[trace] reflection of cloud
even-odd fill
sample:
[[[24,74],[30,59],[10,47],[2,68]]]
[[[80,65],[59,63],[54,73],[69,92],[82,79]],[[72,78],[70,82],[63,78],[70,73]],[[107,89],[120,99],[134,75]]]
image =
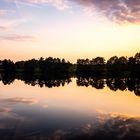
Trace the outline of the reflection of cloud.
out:
[[[118,140],[123,139],[140,139],[140,116],[130,115],[126,114],[112,113],[107,114],[106,112],[104,115],[102,111],[101,114],[99,113],[97,118],[94,119],[93,122],[86,124],[81,128],[82,130],[81,134],[80,135],[88,138],[97,140],[100,139],[114,139]]]
[[[81,140],[92,139],[96,140],[105,139],[105,140],[112,139],[118,140],[123,139],[140,139],[140,117],[137,117],[123,114],[112,113],[108,114],[104,114],[104,115],[102,113],[97,115],[101,116],[100,115],[103,117],[104,116],[104,122],[100,122],[100,117],[94,118],[93,117],[93,121],[78,127],[74,128],[60,129],[56,130],[49,135],[40,135],[40,140],[42,136],[43,137],[47,139],[59,140],[63,139],[64,140],[70,139],[75,140]],[[114,115],[115,114],[115,117]],[[113,115],[113,118],[112,116]]]
[[[14,98],[11,98],[3,99],[2,102],[11,103],[18,103],[31,104],[36,104],[38,101],[37,100],[32,98],[27,98],[18,97]]]
[[[110,111],[109,116],[113,118],[118,117],[125,118],[129,118],[127,119],[131,118],[138,119],[136,118],[140,119],[140,115],[135,115],[127,114],[123,114],[115,112],[111,112]]]
[[[11,127],[13,131],[12,135],[14,133],[17,139],[21,139],[24,138],[24,140],[31,139],[36,139],[59,140],[85,140],[89,139],[100,140],[102,139],[107,140],[121,140],[132,139],[139,140],[140,138],[140,116],[131,115],[127,114],[113,113],[107,113],[103,114],[103,111],[99,110],[100,113],[97,114],[97,118],[93,118],[93,121],[89,121],[79,126],[76,125],[72,126],[67,125],[61,128],[59,128],[60,126],[57,127],[53,129],[49,129],[50,128],[49,124],[48,126],[49,134],[44,127],[44,126],[33,125],[33,124],[37,124],[34,119],[32,121],[30,117],[21,116],[16,113],[12,112],[7,113],[7,116],[4,116],[0,115],[0,126],[1,130],[6,130],[5,131],[5,135],[7,136],[7,140],[11,139],[10,135],[8,135]],[[104,121],[100,122],[100,118],[104,118]],[[27,127],[28,131],[24,131]],[[0,132],[0,138],[1,136],[1,131]],[[14,130],[13,128],[14,125]]]
[[[42,108],[48,109],[49,106],[46,104],[42,106],[44,107]]]
[[[63,130],[59,129],[60,130],[55,131],[50,138],[54,140],[60,140],[65,138],[65,136],[69,133]]]
[[[102,114],[106,113],[101,109],[96,109],[96,112]]]
[[[7,35],[0,36],[0,40],[4,40],[15,41],[33,41],[34,39],[34,37],[33,36],[25,35],[11,34]]]
[[[140,139],[140,116],[127,115],[127,114],[112,113],[106,114],[108,113],[103,114],[102,110],[100,115],[100,113],[99,113],[97,118],[94,118],[92,123],[89,122],[81,127],[77,128],[72,128],[64,131],[64,130],[59,131],[61,130],[56,131],[56,133],[52,133],[54,134],[48,138],[52,139],[55,138],[62,139],[66,140],[71,138],[72,140],[83,139],[93,139],[97,140],[104,139],[113,139],[117,140],[124,139]],[[101,119],[103,120],[100,120]],[[72,135],[69,135],[70,134]]]
[[[82,133],[86,134],[87,135],[91,136],[93,132],[93,126],[92,125],[88,123],[88,124],[85,125],[82,129]]]
[[[0,113],[3,112],[1,113],[5,112],[6,112],[6,113],[11,111],[11,109],[6,107],[2,107],[1,109],[0,107]]]

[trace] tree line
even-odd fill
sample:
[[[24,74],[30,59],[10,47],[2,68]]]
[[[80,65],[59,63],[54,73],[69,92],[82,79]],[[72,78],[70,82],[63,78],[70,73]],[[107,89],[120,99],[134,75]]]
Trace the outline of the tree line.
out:
[[[54,74],[62,74],[75,72],[80,73],[88,72],[86,73],[103,72],[114,72],[112,73],[119,72],[126,72],[131,71],[134,73],[138,73],[140,69],[140,52],[134,55],[134,57],[126,57],[122,56],[120,57],[114,56],[107,60],[107,61],[102,57],[97,57],[90,60],[88,58],[86,59],[77,59],[77,60],[76,64],[73,64],[68,61],[67,61],[64,59],[50,57],[46,58],[40,57],[42,58],[37,59],[33,59],[25,61],[18,61],[14,63],[13,61],[9,59],[10,60],[4,59],[6,60],[0,60],[0,71],[9,73],[13,72],[23,72],[35,74],[38,73],[49,74],[47,73]]]
[[[114,56],[109,59],[106,62],[105,59],[102,57],[97,57],[90,60],[88,59],[78,59],[77,62],[77,72],[82,73],[91,73],[96,72],[94,73],[98,72],[113,73],[115,74],[119,72],[123,72],[127,73],[128,72],[139,73],[140,71],[140,52],[138,53],[136,53],[134,57],[128,57],[130,58],[122,56],[120,57]]]
[[[136,64],[140,64],[140,52],[138,53],[136,53],[134,57],[130,57],[128,58],[124,56],[119,57],[115,56],[111,57],[106,63],[104,57],[97,57],[90,60],[88,58],[86,59],[79,59],[77,60],[77,64],[82,65],[102,65],[106,64],[111,65],[117,64],[121,65],[124,64],[122,65],[128,64],[132,64],[130,65]]]
[[[25,61],[18,61],[14,63],[13,61],[5,59],[6,60],[0,61],[0,70],[4,72],[14,72],[12,73],[17,72],[23,72],[35,74],[37,73],[41,73],[45,74],[50,73],[54,74],[61,73],[65,73],[69,72],[70,68],[72,64],[68,61],[65,61],[65,59],[62,59],[49,57],[45,59],[42,56],[41,58],[37,60],[38,59],[33,59]]]

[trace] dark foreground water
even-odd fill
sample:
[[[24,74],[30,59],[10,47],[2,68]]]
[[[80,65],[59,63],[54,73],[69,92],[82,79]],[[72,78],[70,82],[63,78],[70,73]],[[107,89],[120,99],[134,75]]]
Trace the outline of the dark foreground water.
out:
[[[11,81],[6,79],[0,80],[0,140],[123,140],[131,139],[134,140],[140,139],[140,97],[138,96],[140,91],[140,83],[138,79],[121,78],[97,79],[96,77],[92,78],[82,78],[73,78],[54,80],[41,80],[37,79],[24,81],[18,80]]]

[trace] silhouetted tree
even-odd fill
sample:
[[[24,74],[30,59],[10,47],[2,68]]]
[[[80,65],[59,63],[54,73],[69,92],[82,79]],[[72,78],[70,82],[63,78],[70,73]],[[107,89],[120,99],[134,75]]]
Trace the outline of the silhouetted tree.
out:
[[[116,56],[114,56],[110,58],[107,62],[108,66],[109,65],[117,64],[118,60],[118,57]]]
[[[132,66],[135,65],[136,61],[137,60],[133,57],[129,57],[128,61],[128,65]]]
[[[65,59],[63,57],[62,62],[62,63],[66,63]]]
[[[19,61],[15,63],[15,66],[17,70],[23,70],[24,68],[24,66],[25,62],[23,61]]]
[[[30,59],[32,60],[25,61],[24,67],[24,71],[27,72],[34,73],[36,68],[38,68],[38,61],[34,59]]]
[[[127,65],[128,61],[126,57],[123,56],[119,58],[117,64],[120,65]]]
[[[0,69],[2,69],[2,61],[0,59]]]
[[[13,61],[9,60],[6,60],[6,59],[2,61],[2,66],[1,64],[2,69],[6,72],[10,72],[8,73],[12,72],[15,72],[15,66]]]
[[[96,65],[101,65],[105,64],[105,59],[102,57],[97,57],[93,59],[92,60],[91,62]]]
[[[135,57],[136,63],[136,64],[140,64],[140,52],[138,53],[136,53],[134,59]]]
[[[86,65],[90,64],[90,60],[88,59],[78,59],[77,62],[77,64],[82,65]]]
[[[59,74],[60,75],[62,74],[75,72],[77,73],[93,75],[93,74],[107,75],[125,75],[131,75],[136,76],[140,75],[140,53],[136,53],[136,55],[127,59],[127,57],[121,56],[123,57],[112,56],[105,64],[105,59],[102,57],[97,57],[90,60],[88,58],[84,59],[79,59],[77,60],[77,64],[72,64],[64,59],[49,57],[45,58],[45,59],[42,57],[37,60],[35,59],[33,59],[25,61],[17,61],[14,65],[14,62],[10,60],[6,60],[0,61],[0,71],[9,72],[15,72],[15,71],[19,73],[26,72],[32,74],[51,74],[55,75]]]

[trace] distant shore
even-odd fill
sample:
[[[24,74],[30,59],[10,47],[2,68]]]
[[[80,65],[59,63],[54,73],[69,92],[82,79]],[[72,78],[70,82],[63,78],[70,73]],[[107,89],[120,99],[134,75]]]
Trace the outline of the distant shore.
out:
[[[18,61],[14,63],[11,59],[0,60],[0,72],[9,73],[16,73],[18,74],[27,73],[35,75],[42,75],[49,74],[54,75],[73,74],[101,74],[106,75],[110,74],[117,75],[122,74],[127,76],[134,75],[139,75],[140,71],[140,53],[137,53],[133,56],[135,57],[130,57],[128,58],[123,56],[121,57],[114,56],[110,58],[110,59],[106,61],[103,57],[97,57],[90,60],[88,59],[77,59],[77,63],[75,64],[70,63],[70,62],[63,59],[50,57],[46,58],[41,57],[40,59],[33,59],[25,61]]]

